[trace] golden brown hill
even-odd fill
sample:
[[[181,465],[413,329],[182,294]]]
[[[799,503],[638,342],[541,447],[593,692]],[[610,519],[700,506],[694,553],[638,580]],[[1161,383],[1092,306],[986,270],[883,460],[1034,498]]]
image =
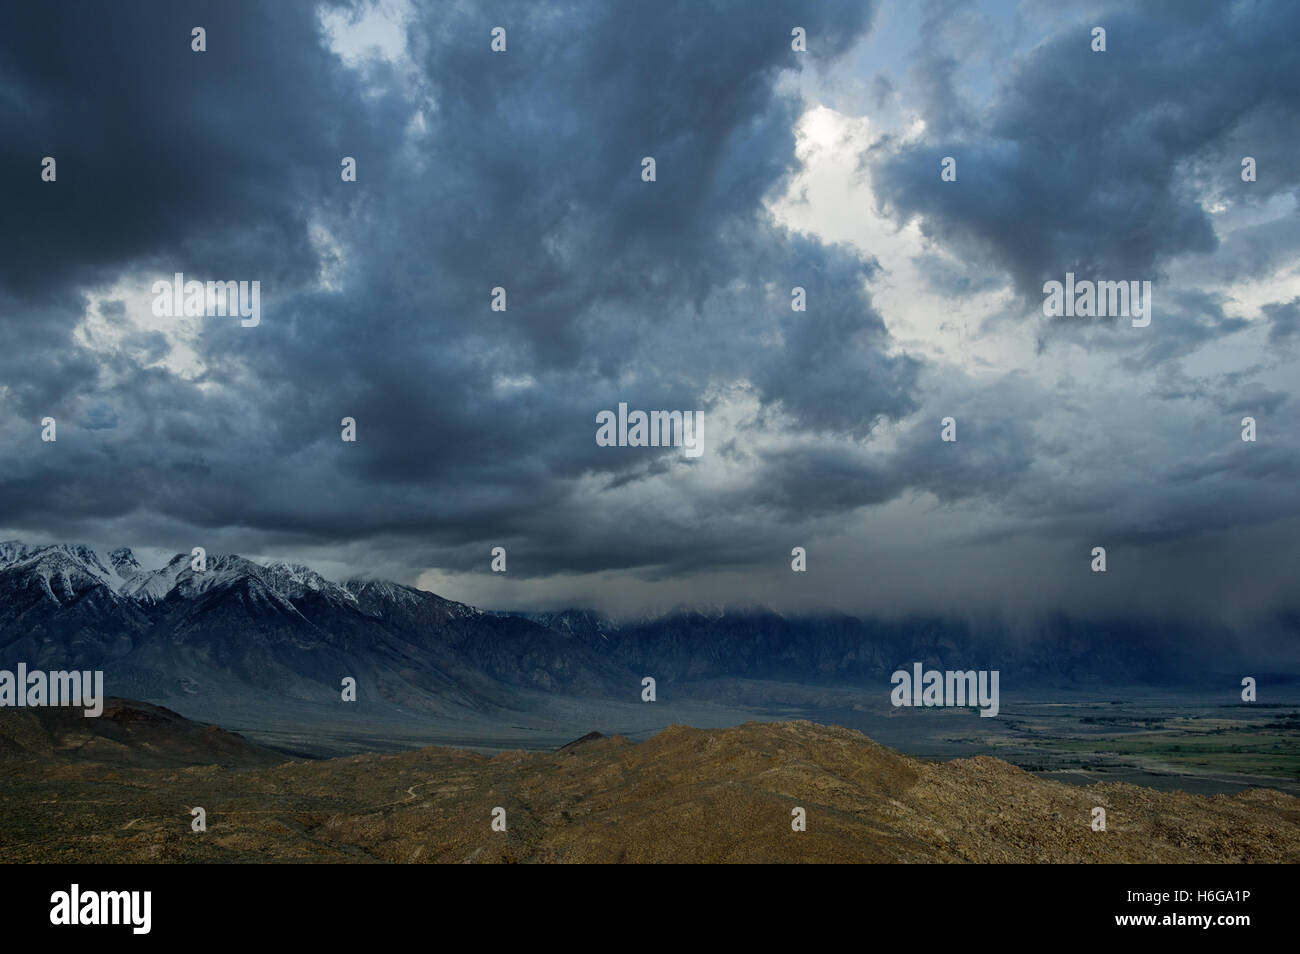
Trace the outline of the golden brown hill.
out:
[[[1300,799],[1269,790],[1211,797],[1161,793],[1125,784],[1104,783],[1083,788],[1045,781],[992,757],[931,764],[901,755],[853,731],[804,721],[707,730],[673,726],[640,745],[615,736],[550,753],[508,753],[493,757],[437,747],[393,755],[369,755],[240,771],[214,767],[161,770],[64,765],[6,788],[0,806],[0,847],[11,860],[521,862],[1300,862]],[[191,833],[189,809],[199,804],[208,812],[208,832]],[[1091,830],[1093,807],[1106,808],[1108,831]],[[790,829],[794,807],[807,810],[807,831]],[[505,808],[507,831],[492,831],[492,812]]]

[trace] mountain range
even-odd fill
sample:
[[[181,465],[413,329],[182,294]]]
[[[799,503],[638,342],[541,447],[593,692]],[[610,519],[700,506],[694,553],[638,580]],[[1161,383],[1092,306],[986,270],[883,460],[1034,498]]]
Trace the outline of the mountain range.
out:
[[[201,695],[243,700],[251,693],[305,701],[338,700],[343,677],[356,678],[358,693],[412,712],[442,714],[518,709],[524,691],[584,698],[638,699],[644,675],[655,676],[659,692],[697,693],[720,679],[879,689],[884,699],[892,670],[919,662],[942,669],[999,669],[1003,687],[1178,685],[1240,679],[1240,673],[1295,673],[1296,620],[1275,620],[1267,632],[1242,633],[1212,623],[1197,626],[1139,619],[1083,620],[1059,616],[1015,632],[995,622],[944,618],[866,619],[836,614],[786,616],[764,609],[681,611],[622,623],[582,609],[540,613],[490,612],[389,581],[353,579],[336,584],[300,563],[257,563],[237,555],[208,555],[204,571],[192,570],[190,555],[178,554],[160,569],[144,570],[128,548],[113,549],[105,559],[86,545],[0,542],[0,668],[104,669],[109,693],[159,701]]]

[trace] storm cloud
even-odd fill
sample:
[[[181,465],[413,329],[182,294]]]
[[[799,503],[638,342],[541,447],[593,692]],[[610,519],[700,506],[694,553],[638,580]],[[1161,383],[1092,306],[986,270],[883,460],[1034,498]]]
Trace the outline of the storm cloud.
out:
[[[1106,15],[1109,51],[1090,52],[1087,23],[1068,12],[1020,25],[1003,60],[988,55],[1006,11],[938,3],[893,18],[915,33],[911,62],[862,62],[881,20],[872,3],[456,4],[66,4],[6,11],[0,38],[0,197],[7,220],[0,239],[0,529],[12,535],[179,551],[191,547],[301,559],[328,571],[418,581],[451,597],[504,606],[594,602],[616,612],[660,601],[735,600],[887,612],[971,603],[1016,610],[1070,608],[1092,544],[1115,544],[1126,576],[1080,605],[1182,613],[1188,580],[1215,574],[1206,594],[1241,589],[1230,567],[1273,575],[1233,604],[1241,611],[1283,607],[1297,460],[1292,400],[1296,290],[1242,308],[1233,285],[1246,277],[1271,288],[1294,262],[1296,64],[1294,10],[1284,5],[1158,5]],[[1057,327],[1036,314],[1041,283],[1069,271],[1158,280],[1152,335],[1122,337],[1121,326]],[[705,453],[596,445],[596,413],[618,406],[704,411]],[[153,283],[180,273],[194,279],[261,281],[262,322],[152,315]],[[826,202],[800,198],[838,152],[857,157],[849,217],[888,223],[898,235],[836,236]],[[809,151],[808,118],[860,84],[869,132]],[[977,302],[987,353],[955,353],[933,316]],[[1273,571],[1238,556],[1254,526],[1278,558]],[[494,545],[510,551],[509,585],[487,569]],[[1244,414],[1263,421],[1257,447],[1237,439]],[[810,549],[807,583],[788,568],[794,545]],[[1239,178],[1241,155],[1258,157],[1260,178],[1248,188]],[[958,156],[959,183],[940,183],[939,159]],[[939,441],[941,417],[958,418],[958,442]],[[40,441],[43,417],[58,420],[58,442]],[[191,51],[192,27],[205,27],[207,51]],[[342,418],[356,419],[356,443],[340,440]],[[57,181],[41,181],[44,156],[57,159]],[[805,28],[808,52],[791,50],[793,27]],[[343,157],[356,159],[356,183],[340,178]],[[507,51],[490,48],[495,26],[507,29]]]

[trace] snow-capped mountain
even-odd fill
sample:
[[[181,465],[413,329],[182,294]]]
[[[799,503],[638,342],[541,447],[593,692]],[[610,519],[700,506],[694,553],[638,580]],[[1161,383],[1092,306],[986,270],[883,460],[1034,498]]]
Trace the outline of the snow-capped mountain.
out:
[[[157,570],[144,570],[129,547],[113,549],[104,562],[91,547],[78,544],[33,545],[14,540],[0,542],[0,573],[12,573],[37,579],[50,599],[62,605],[93,587],[102,586],[115,595],[145,604],[159,603],[171,597],[190,599],[254,579],[268,592],[268,598],[291,604],[314,596],[336,606],[360,607],[358,593],[364,593],[371,605],[386,603],[411,608],[432,598],[447,609],[447,616],[471,616],[481,611],[388,581],[351,580],[344,584],[334,583],[303,564],[279,562],[260,564],[237,555],[208,555],[203,571],[194,571],[190,555],[178,554]]]
[[[106,567],[93,550],[83,545],[59,544],[35,546],[16,541],[0,541],[0,572],[20,574],[28,578],[29,584],[36,584],[53,601],[61,605],[74,601],[94,587],[103,586],[114,592],[120,592],[126,581],[118,569]]]
[[[267,583],[290,599],[297,600],[312,594],[340,605],[357,605],[357,597],[345,587],[328,580],[313,570],[300,564],[274,562],[263,567],[261,576]]]
[[[127,580],[144,571],[136,559],[130,548],[122,547],[109,552],[109,563],[123,580]]]
[[[837,685],[887,684],[890,670],[919,661],[940,669],[992,668],[1011,680],[1017,672],[1067,685],[1096,682],[1116,685],[1202,679],[1209,645],[1228,668],[1245,658],[1233,632],[1218,628],[1161,626],[1137,619],[1100,620],[1050,619],[1012,645],[1000,625],[942,618],[864,619],[841,615],[789,617],[760,608],[690,611],[617,622],[581,609],[535,614],[488,612],[390,581],[357,579],[336,583],[297,563],[257,563],[238,555],[207,555],[205,570],[195,571],[189,554],[179,554],[161,568],[145,571],[127,548],[114,549],[105,561],[85,545],[0,542],[0,670],[25,661],[31,669],[101,668],[117,694],[159,702],[200,694],[220,705],[271,697],[334,704],[342,677],[356,678],[360,698],[379,699],[404,709],[440,713],[518,707],[522,690],[636,699],[645,674],[657,677],[661,690],[719,680],[769,680]],[[1300,623],[1281,621],[1278,632],[1290,640]]]
[[[66,544],[35,545],[10,540],[0,543],[0,668],[12,669],[20,660],[35,668],[102,668],[122,693],[163,701],[184,693],[236,694],[250,688],[302,699],[337,699],[340,678],[351,675],[372,696],[415,709],[442,711],[448,706],[509,706],[513,687],[598,690],[624,677],[613,663],[566,642],[562,636],[527,620],[501,618],[433,594],[381,579],[332,582],[307,566],[281,562],[262,564],[237,555],[207,554],[204,570],[195,570],[190,554],[178,554],[160,569],[144,570],[128,548],[113,549],[105,562],[91,547]]]

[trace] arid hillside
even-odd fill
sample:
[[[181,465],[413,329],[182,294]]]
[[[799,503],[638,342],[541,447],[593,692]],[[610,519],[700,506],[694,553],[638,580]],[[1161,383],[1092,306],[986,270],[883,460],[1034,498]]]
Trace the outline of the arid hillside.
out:
[[[1000,760],[984,757],[941,763],[921,762],[879,745],[857,732],[808,722],[749,724],[720,731],[673,726],[639,745],[618,737],[588,737],[551,753],[508,753],[494,757],[443,748],[266,766],[268,751],[177,719],[131,720],[118,704],[116,719],[83,729],[91,735],[114,732],[115,740],[85,739],[78,745],[36,746],[31,713],[0,712],[0,849],[10,861],[247,862],[259,861],[396,862],[1300,862],[1300,799],[1269,790],[1211,797],[1161,793],[1115,782],[1076,787],[1039,779]],[[177,732],[185,738],[183,766],[154,768]],[[191,831],[193,807],[206,810],[207,832]],[[214,740],[212,765],[195,765],[206,739]],[[1092,830],[1094,806],[1106,810],[1106,831]],[[806,811],[806,831],[792,831],[793,809]],[[25,748],[14,744],[19,719],[29,738]],[[504,809],[505,832],[492,828],[496,808]],[[123,721],[137,731],[122,735]]]

